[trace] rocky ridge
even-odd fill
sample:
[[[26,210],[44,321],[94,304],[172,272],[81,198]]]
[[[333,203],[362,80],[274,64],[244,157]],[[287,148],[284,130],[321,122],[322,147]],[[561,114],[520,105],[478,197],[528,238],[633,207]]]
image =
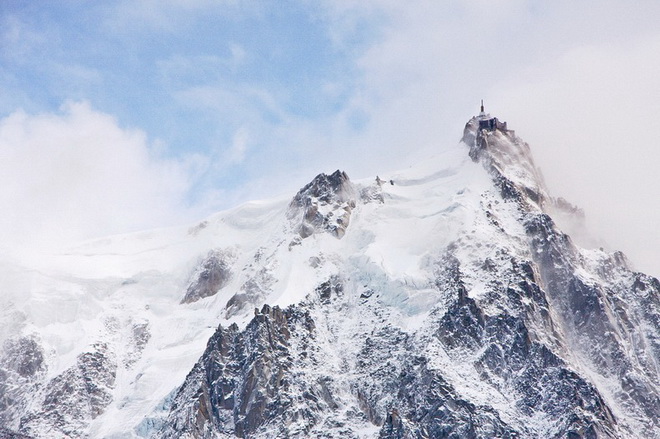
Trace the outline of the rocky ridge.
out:
[[[294,229],[303,239],[321,231],[327,232],[338,238],[343,237],[349,224],[352,210],[356,207],[357,193],[356,189],[345,172],[337,170],[332,175],[320,174],[298,192],[290,203],[287,215],[294,225]]]

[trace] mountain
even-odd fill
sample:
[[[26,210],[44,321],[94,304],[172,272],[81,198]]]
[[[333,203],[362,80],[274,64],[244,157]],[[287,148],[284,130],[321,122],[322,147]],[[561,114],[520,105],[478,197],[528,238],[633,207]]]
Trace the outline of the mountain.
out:
[[[660,281],[631,269],[623,253],[578,247],[552,218],[580,215],[566,200],[550,197],[526,143],[497,119],[483,113],[467,122],[461,142],[419,165],[371,180],[353,181],[342,171],[317,176],[293,197],[250,203],[215,215],[189,228],[174,228],[113,237],[81,244],[66,253],[3,261],[0,265],[5,301],[1,314],[0,402],[0,438],[398,438],[659,438],[660,430]]]

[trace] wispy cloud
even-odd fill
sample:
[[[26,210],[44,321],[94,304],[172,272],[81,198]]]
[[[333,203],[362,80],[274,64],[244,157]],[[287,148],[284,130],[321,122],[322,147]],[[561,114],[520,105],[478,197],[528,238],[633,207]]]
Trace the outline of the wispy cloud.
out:
[[[245,155],[249,145],[250,137],[249,133],[246,127],[242,126],[234,134],[232,141],[232,145],[228,159],[228,163],[240,163],[245,159]]]
[[[47,36],[38,30],[33,28],[27,24],[19,17],[13,14],[8,14],[0,17],[1,30],[0,31],[0,53],[4,59],[11,60],[19,63],[25,60],[29,60],[31,55],[47,40]]]

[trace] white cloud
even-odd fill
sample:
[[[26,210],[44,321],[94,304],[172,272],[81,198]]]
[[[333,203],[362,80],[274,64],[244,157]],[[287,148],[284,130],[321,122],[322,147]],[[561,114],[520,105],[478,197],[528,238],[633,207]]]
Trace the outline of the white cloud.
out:
[[[59,244],[75,239],[80,239],[155,226],[180,221],[190,215],[182,201],[189,186],[188,165],[155,156],[144,134],[140,131],[122,129],[111,116],[94,111],[87,103],[67,103],[59,114],[30,115],[18,110],[0,121],[0,208],[3,213],[0,217],[0,240],[5,250],[13,250],[19,247]]]

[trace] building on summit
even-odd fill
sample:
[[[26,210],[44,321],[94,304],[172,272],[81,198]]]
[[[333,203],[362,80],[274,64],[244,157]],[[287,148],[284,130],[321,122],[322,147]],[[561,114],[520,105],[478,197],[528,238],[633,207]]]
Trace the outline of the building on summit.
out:
[[[506,122],[501,122],[495,117],[490,117],[490,115],[486,114],[484,110],[483,100],[481,100],[481,107],[480,112],[478,117],[479,125],[479,130],[496,131],[494,130],[507,131],[507,126]]]

